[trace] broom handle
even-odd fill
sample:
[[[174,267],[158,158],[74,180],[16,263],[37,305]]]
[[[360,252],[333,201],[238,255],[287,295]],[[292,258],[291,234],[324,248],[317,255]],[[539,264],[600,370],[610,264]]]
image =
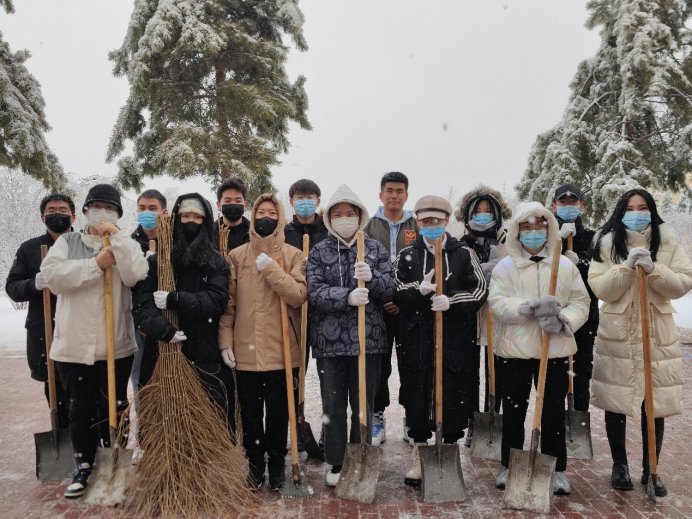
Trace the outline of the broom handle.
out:
[[[150,252],[155,253],[156,251],[156,240],[150,240],[149,243],[149,250]]]
[[[569,372],[568,377],[569,381],[568,392],[568,404],[570,412],[573,408],[573,402],[574,398],[573,396],[574,392],[573,383],[574,374],[573,367],[573,358],[571,354],[569,357]],[[571,233],[567,238],[567,250],[573,251],[573,236]]]
[[[307,301],[302,305],[301,316],[301,363],[300,370],[299,393],[299,406],[304,403],[305,397],[306,358],[307,356],[307,338],[308,316],[308,302]],[[307,261],[309,253],[310,236],[306,233],[303,237],[303,253]]]
[[[442,397],[443,383],[442,363],[443,359],[443,314],[440,310],[435,313],[435,408],[436,424],[441,424],[443,419],[443,401]],[[435,240],[435,267],[436,295],[439,296],[443,294],[443,250],[442,252],[443,236]]]
[[[360,421],[361,445],[367,444],[367,413],[366,380],[366,352],[365,307],[362,305],[358,307],[358,328],[359,350],[358,362],[359,376],[359,409]],[[357,235],[357,258],[358,262],[364,262],[364,235],[363,231],[359,231]],[[358,280],[358,288],[365,288],[365,280]]]
[[[113,429],[117,428],[116,394],[115,371],[115,352],[114,329],[113,290],[112,267],[108,267],[104,272],[104,289],[106,320],[107,352],[108,401],[109,411],[109,424]],[[103,245],[105,248],[110,246],[109,234],[103,235]]]
[[[44,314],[45,332],[46,355],[48,376],[49,396],[49,405],[51,413],[57,409],[56,385],[54,367],[54,363],[50,356],[50,351],[52,346],[53,334],[52,322],[51,295],[50,289],[46,288],[42,290]],[[44,260],[48,252],[48,245],[41,245],[41,260]]]
[[[290,340],[287,307],[284,301],[280,299],[281,318],[283,342],[284,358],[287,393],[288,407],[290,428],[291,454],[292,465],[297,465],[298,461],[296,422],[293,379],[292,370],[292,363],[290,347]],[[277,263],[283,271],[283,261],[278,258]]]
[[[489,396],[492,397],[493,403],[493,407],[490,411],[494,411],[495,383],[494,356],[494,351],[493,320],[489,308],[487,312],[486,324],[487,346],[488,382],[489,392]]]
[[[650,343],[649,313],[648,292],[648,285],[647,274],[641,266],[637,266],[639,282],[639,290],[642,333],[645,385],[645,406],[647,418],[648,446],[648,452],[650,468],[650,474],[657,474],[657,463],[655,433],[653,390]]]
[[[545,386],[550,339],[550,335],[544,331],[543,335],[538,382],[536,396],[536,400],[533,427],[534,430],[540,430]],[[550,281],[548,294],[554,296],[556,292],[557,280],[562,247],[562,241],[558,239],[555,243],[552,257]]]

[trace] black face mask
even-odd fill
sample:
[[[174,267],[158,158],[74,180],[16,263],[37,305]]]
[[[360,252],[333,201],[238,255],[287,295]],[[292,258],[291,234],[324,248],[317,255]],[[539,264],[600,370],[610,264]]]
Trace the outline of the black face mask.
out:
[[[264,217],[255,220],[255,230],[260,236],[265,237],[271,235],[276,229],[278,224],[278,220],[270,217]]]
[[[200,231],[202,226],[196,222],[190,221],[181,224],[183,229],[183,234],[185,238],[188,242],[192,242],[196,238]]]
[[[221,206],[221,211],[224,217],[230,222],[234,222],[240,219],[243,215],[245,211],[245,206],[242,204],[225,204]]]
[[[63,233],[71,227],[71,222],[72,216],[70,215],[56,213],[54,214],[46,215],[44,218],[46,227],[51,231],[57,233]]]

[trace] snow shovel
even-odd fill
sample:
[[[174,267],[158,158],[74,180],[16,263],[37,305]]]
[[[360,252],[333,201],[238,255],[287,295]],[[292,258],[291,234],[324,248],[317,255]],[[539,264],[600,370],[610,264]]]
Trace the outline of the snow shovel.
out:
[[[593,459],[593,452],[590,424],[590,413],[587,411],[574,411],[574,394],[573,381],[574,377],[573,362],[573,357],[569,355],[569,387],[567,397],[568,408],[566,412],[566,442],[567,456],[574,459]],[[569,235],[567,239],[567,249],[571,251],[573,248],[573,236]]]
[[[85,493],[82,499],[84,503],[91,505],[116,506],[123,504],[126,472],[132,461],[132,451],[118,445],[118,427],[116,403],[115,360],[115,343],[113,295],[112,266],[104,271],[107,350],[107,363],[110,448],[100,447],[97,450],[93,470]],[[110,241],[108,235],[104,235],[104,248],[110,246]]]
[[[551,512],[554,494],[553,489],[557,458],[538,452],[542,412],[546,377],[550,337],[545,331],[543,335],[538,384],[536,392],[536,400],[530,450],[526,451],[517,449],[511,449],[508,475],[504,498],[504,507],[547,514]],[[549,295],[555,295],[556,291],[558,271],[562,245],[561,240],[557,240],[553,251],[549,289]]]
[[[649,465],[649,475],[646,484],[646,493],[650,501],[654,504],[656,504],[655,488],[657,483],[657,464],[654,409],[650,338],[648,291],[648,285],[647,274],[641,266],[638,266],[640,304],[642,333],[645,389],[645,406],[647,422],[648,449]]]
[[[34,433],[36,453],[36,478],[42,481],[62,480],[74,476],[76,469],[69,429],[60,429],[58,420],[55,373],[54,363],[50,356],[53,336],[50,291],[47,287],[43,293],[46,352],[48,379],[51,432]],[[48,251],[48,245],[41,245],[41,258],[44,259]]]
[[[298,461],[298,454],[296,424],[296,413],[294,397],[294,387],[292,369],[290,337],[289,332],[289,323],[287,307],[285,301],[280,301],[284,356],[284,358],[289,417],[292,471],[290,477],[286,479],[285,483],[281,491],[282,498],[310,498],[313,494],[313,490],[310,486],[304,473],[301,473]],[[277,262],[283,270],[283,262],[280,258]]]
[[[300,443],[307,453],[309,458],[324,462],[325,458],[324,454],[317,443],[314,436],[310,425],[305,419],[304,413],[306,368],[307,360],[307,333],[308,303],[307,301],[302,305],[301,318],[301,360],[299,386],[299,397],[297,415],[297,432]],[[303,252],[307,260],[309,252],[309,244],[310,238],[308,234],[303,235]]]
[[[358,327],[359,349],[358,361],[359,381],[359,409],[360,431],[360,444],[353,444],[347,443],[345,456],[340,478],[335,489],[336,498],[356,501],[368,504],[373,503],[378,480],[380,461],[380,449],[373,447],[366,442],[368,437],[366,385],[366,348],[365,325],[365,306],[358,306]],[[364,262],[364,233],[359,230],[357,238],[357,258],[359,262]],[[365,282],[358,279],[358,288],[364,288]]]
[[[436,503],[462,501],[466,500],[466,492],[460,460],[459,444],[443,445],[443,313],[438,311],[435,315],[435,391],[435,415],[436,423],[435,446],[419,446],[422,474],[422,492],[424,502],[432,502]],[[442,248],[443,238],[439,237],[435,243],[435,263],[436,295],[443,295],[443,253]]]
[[[488,399],[489,413],[475,412],[474,417],[474,431],[470,453],[472,457],[477,458],[495,460],[501,461],[502,415],[495,412],[495,380],[493,339],[493,328],[492,317],[488,309],[487,316],[487,331],[488,385],[489,394]]]

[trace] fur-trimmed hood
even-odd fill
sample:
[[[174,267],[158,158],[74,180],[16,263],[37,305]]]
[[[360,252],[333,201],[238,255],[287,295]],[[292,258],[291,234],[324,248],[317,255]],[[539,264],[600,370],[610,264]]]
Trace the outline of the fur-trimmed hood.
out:
[[[480,198],[487,198],[495,207],[495,211],[501,216],[502,220],[509,220],[512,216],[512,211],[503,198],[500,192],[481,184],[471,191],[465,194],[462,199],[458,208],[455,212],[456,219],[466,225],[470,217],[468,213],[472,204]]]
[[[516,208],[514,217],[510,222],[507,229],[506,245],[508,253],[514,260],[520,268],[531,264],[532,262],[523,258],[522,253],[523,246],[519,240],[519,224],[528,221],[533,217],[539,218],[541,217],[545,218],[548,224],[547,239],[546,245],[548,254],[547,258],[551,258],[553,253],[555,241],[561,240],[558,223],[553,213],[538,202],[520,203]]]

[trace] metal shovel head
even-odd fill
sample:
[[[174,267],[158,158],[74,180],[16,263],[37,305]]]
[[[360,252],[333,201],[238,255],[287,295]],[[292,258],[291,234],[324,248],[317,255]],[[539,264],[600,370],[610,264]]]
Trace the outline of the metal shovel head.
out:
[[[475,412],[474,417],[474,424],[472,440],[470,451],[471,457],[476,458],[501,461],[502,427],[502,415],[497,413],[487,413]]]
[[[309,484],[305,475],[302,472],[298,483],[295,482],[290,474],[286,479],[283,487],[280,491],[282,498],[310,498],[313,496],[314,492],[312,488]]]
[[[325,462],[325,457],[324,453],[320,448],[314,437],[310,424],[302,417],[299,417],[296,424],[297,428],[297,434],[299,442],[307,453],[309,459],[313,459],[321,462]]]
[[[61,429],[57,431],[57,450],[54,441],[53,431],[34,433],[36,453],[36,477],[41,481],[52,481],[65,479],[73,477],[76,473],[76,464],[71,441],[68,429]]]
[[[504,507],[546,514],[551,513],[554,494],[554,480],[556,465],[556,457],[536,452],[532,469],[530,459],[530,451],[511,449],[508,475],[504,498]]]
[[[461,467],[459,447],[456,443],[452,445],[443,445],[440,459],[438,459],[436,446],[419,447],[422,472],[422,492],[424,502],[438,503],[462,501],[466,500],[466,491]]]
[[[590,413],[582,411],[572,411],[566,410],[566,439],[567,457],[575,459],[593,459],[593,451],[590,426]]]
[[[645,489],[647,496],[652,504],[656,504],[657,500],[655,492],[656,479],[657,475],[649,474],[647,480],[646,484]]]
[[[373,503],[378,480],[380,460],[380,450],[369,445],[353,444],[347,444],[345,457],[340,477],[335,490],[335,494],[337,498],[369,504]]]
[[[132,457],[133,451],[128,449],[98,448],[92,472],[84,495],[81,500],[86,504],[112,507],[121,505],[124,499],[127,473],[132,464]]]

